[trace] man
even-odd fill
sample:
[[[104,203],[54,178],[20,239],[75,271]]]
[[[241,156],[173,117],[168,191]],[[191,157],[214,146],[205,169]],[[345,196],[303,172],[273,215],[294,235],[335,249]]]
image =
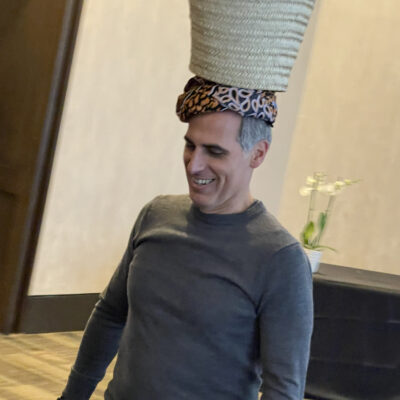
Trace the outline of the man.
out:
[[[118,352],[114,376],[105,394],[107,400],[256,400],[261,384],[262,400],[302,399],[308,360],[312,322],[312,289],[309,263],[299,244],[249,192],[253,170],[263,163],[270,141],[270,131],[276,112],[275,95],[268,92],[227,87],[195,77],[189,81],[178,101],[177,112],[181,120],[189,123],[185,138],[184,161],[190,196],[159,196],[143,208],[135,224],[124,257],[96,306],[87,325],[80,349],[62,398],[77,400],[88,399],[112,358]]]

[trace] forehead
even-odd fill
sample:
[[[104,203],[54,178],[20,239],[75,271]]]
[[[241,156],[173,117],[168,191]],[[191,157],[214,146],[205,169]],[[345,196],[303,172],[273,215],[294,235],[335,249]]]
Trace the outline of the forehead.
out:
[[[213,143],[222,146],[230,146],[239,145],[237,139],[241,125],[241,116],[233,112],[225,111],[227,112],[219,112],[202,114],[190,119],[186,137],[197,143]]]

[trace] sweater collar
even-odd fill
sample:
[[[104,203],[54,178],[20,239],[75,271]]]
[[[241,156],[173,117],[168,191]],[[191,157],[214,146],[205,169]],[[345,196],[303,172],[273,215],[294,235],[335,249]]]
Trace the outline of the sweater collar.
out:
[[[191,209],[190,211],[194,217],[196,219],[211,225],[227,225],[242,224],[257,216],[262,213],[266,211],[266,210],[262,202],[256,199],[245,211],[239,213],[229,214],[211,214],[202,212],[198,207],[193,204],[191,205]]]

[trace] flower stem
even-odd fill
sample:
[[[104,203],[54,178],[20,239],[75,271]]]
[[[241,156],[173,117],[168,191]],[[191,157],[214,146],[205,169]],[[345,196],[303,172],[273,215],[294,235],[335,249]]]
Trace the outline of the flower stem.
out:
[[[307,224],[313,219],[313,214],[315,210],[315,195],[317,190],[314,186],[313,188],[310,195],[309,207],[308,212],[306,225]]]
[[[325,213],[326,217],[325,224],[322,230],[320,230],[316,238],[315,242],[317,246],[318,246],[322,237],[322,236],[326,229],[327,225],[332,209],[334,202],[335,198],[336,197],[331,195],[329,198],[328,204],[326,208]]]

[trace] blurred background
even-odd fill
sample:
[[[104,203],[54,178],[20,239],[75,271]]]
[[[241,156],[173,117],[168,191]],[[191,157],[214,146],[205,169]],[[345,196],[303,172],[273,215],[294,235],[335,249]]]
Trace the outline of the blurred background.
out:
[[[175,101],[189,77],[190,27],[188,2],[181,0],[113,0],[58,1],[48,0],[21,0],[10,2],[2,0],[0,66],[1,103],[0,110],[0,331],[28,330],[41,301],[79,301],[69,296],[89,295],[88,304],[103,290],[123,253],[133,223],[141,207],[158,194],[187,192],[182,161],[183,138],[186,127],[174,116]],[[397,110],[400,99],[400,59],[395,55],[400,43],[400,3],[396,0],[369,1],[321,0],[316,6],[289,83],[288,92],[278,94],[279,115],[273,131],[273,141],[265,164],[255,172],[253,193],[297,238],[307,217],[308,199],[300,197],[298,189],[314,171],[325,171],[333,181],[339,177],[362,180],[337,198],[332,219],[324,241],[340,252],[324,252],[322,262],[399,275],[400,238],[399,217],[400,187],[397,174],[400,169],[400,114]]]

